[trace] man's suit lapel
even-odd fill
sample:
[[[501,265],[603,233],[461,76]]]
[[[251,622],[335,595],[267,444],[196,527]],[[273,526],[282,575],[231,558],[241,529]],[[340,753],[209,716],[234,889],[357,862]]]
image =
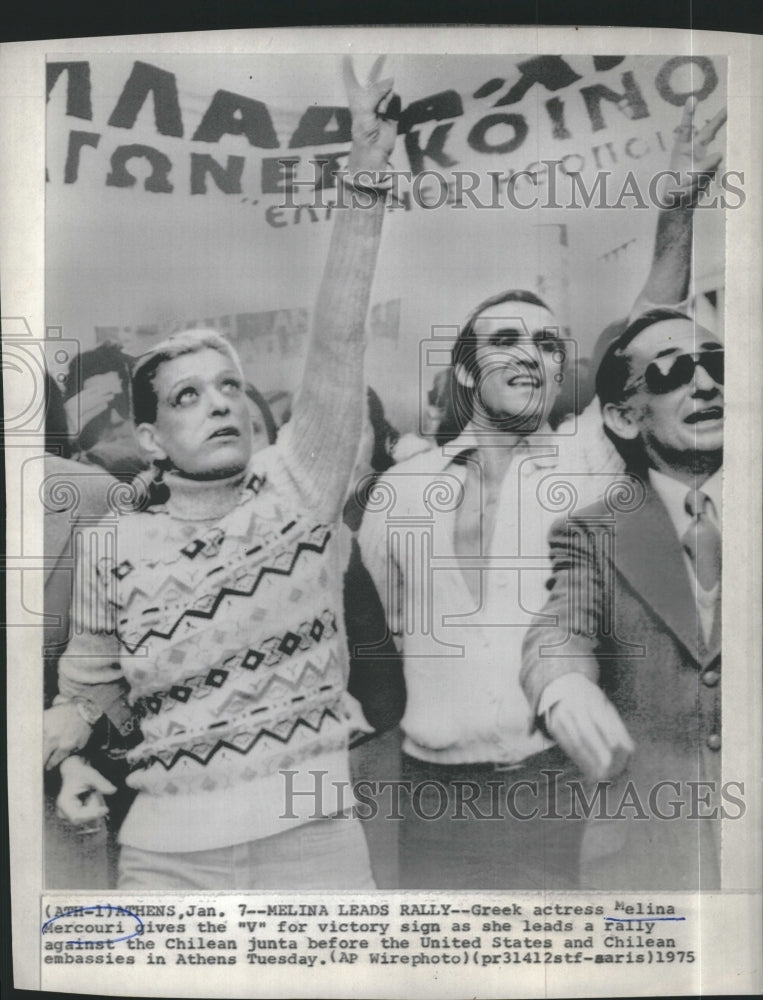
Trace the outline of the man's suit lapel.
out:
[[[695,602],[691,590],[682,548],[667,510],[653,489],[647,485],[646,500],[638,510],[617,517],[614,551],[615,565],[637,593],[674,634],[698,663],[705,661],[701,627]]]

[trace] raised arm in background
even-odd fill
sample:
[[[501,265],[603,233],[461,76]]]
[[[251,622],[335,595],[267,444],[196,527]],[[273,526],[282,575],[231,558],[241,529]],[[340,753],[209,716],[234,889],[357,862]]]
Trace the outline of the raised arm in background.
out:
[[[722,153],[709,151],[708,147],[726,121],[727,113],[725,108],[720,111],[700,130],[696,132],[693,123],[697,102],[693,96],[685,104],[681,121],[675,132],[675,140],[668,169],[675,178],[661,198],[662,206],[658,218],[652,262],[646,282],[631,312],[633,318],[653,305],[680,305],[689,297],[694,229],[694,212],[702,192],[707,188],[722,160]]]
[[[279,445],[308,505],[328,521],[339,516],[359,444],[365,398],[363,376],[364,330],[380,239],[385,199],[385,173],[397,133],[397,122],[384,117],[393,96],[391,79],[378,80],[384,57],[376,59],[366,87],[358,83],[349,57],[344,58],[343,73],[352,120],[352,145],[349,158],[346,189],[337,193],[340,206],[335,211],[334,227],[316,306],[302,383],[296,397],[292,418],[279,437]]]

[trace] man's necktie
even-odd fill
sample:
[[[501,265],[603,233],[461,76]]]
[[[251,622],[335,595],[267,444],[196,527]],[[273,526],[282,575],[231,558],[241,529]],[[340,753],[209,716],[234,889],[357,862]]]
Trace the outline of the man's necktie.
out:
[[[707,507],[710,498],[700,490],[689,490],[685,502],[685,509],[692,518],[692,522],[683,537],[682,543],[693,564],[699,585],[706,591],[712,591],[721,580],[721,562],[722,544],[720,531],[708,514]]]

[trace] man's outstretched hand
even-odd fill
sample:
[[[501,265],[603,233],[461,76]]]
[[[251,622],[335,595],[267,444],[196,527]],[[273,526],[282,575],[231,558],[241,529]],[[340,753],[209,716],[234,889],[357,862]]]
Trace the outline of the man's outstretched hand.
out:
[[[397,136],[397,121],[388,115],[394,108],[393,102],[397,103],[393,93],[393,82],[391,78],[379,79],[384,61],[383,55],[376,59],[370,72],[367,84],[363,86],[358,82],[350,55],[343,58],[343,77],[352,119],[352,135],[353,141],[348,163],[348,169],[351,181],[360,171],[364,172],[357,180],[362,186],[384,187],[384,174],[389,168],[389,159]]]
[[[634,744],[617,710],[595,683],[581,675],[570,674],[552,683],[559,685],[565,681],[564,695],[546,711],[546,726],[551,736],[580,768],[588,779],[598,782],[616,777],[626,768],[635,750]]]
[[[675,131],[675,142],[671,153],[670,170],[678,174],[679,180],[669,193],[668,200],[672,199],[675,206],[690,208],[695,207],[701,193],[706,189],[720,165],[723,155],[719,152],[709,152],[708,147],[726,121],[727,113],[725,108],[720,111],[699,130],[695,129],[693,122],[697,101],[694,96],[686,100],[680,124]]]

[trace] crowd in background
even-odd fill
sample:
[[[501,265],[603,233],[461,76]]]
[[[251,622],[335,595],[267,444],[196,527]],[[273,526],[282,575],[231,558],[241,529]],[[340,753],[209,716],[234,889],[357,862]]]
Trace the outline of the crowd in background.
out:
[[[658,217],[652,269],[629,315],[603,331],[590,362],[569,371],[552,309],[531,290],[506,290],[477,305],[458,331],[449,370],[439,372],[423,402],[418,432],[402,434],[388,421],[380,395],[362,382],[363,332],[384,214],[385,170],[397,128],[386,114],[393,92],[376,64],[366,89],[344,68],[354,122],[351,168],[382,179],[363,191],[371,204],[337,215],[314,320],[304,380],[293,402],[277,399],[281,420],[245,376],[230,344],[213,330],[184,330],[132,362],[114,345],[104,344],[73,359],[62,390],[48,380],[48,480],[69,477],[79,491],[76,519],[52,486],[46,509],[46,766],[50,774],[46,853],[48,887],[215,888],[718,888],[716,829],[679,824],[559,822],[533,813],[527,791],[545,782],[546,806],[574,807],[573,785],[631,781],[636,795],[675,779],[677,804],[703,774],[720,775],[720,554],[723,396],[723,345],[689,315],[693,207],[719,161],[704,149],[724,122],[721,114],[696,134],[688,101],[673,153],[700,167]],[[340,793],[350,775],[349,742],[355,779],[405,780],[414,792],[396,823],[369,824],[365,834]],[[305,801],[284,803],[279,778],[326,773],[332,798],[317,822]],[[555,473],[580,501],[561,526],[542,492]],[[115,528],[119,552],[83,548],[79,527],[99,519]],[[374,498],[386,488],[409,529],[397,536]],[[509,813],[486,817],[473,803],[504,788]],[[433,624],[447,624],[456,656],[438,650]],[[616,504],[609,489],[623,473],[628,490],[638,502]],[[450,560],[451,573],[430,573],[431,554]],[[602,542],[600,525],[610,522],[618,547]],[[449,823],[432,822],[445,794]],[[566,644],[571,654],[548,658],[547,650]],[[64,780],[54,807],[56,768]],[[202,822],[214,807],[221,822]]]

